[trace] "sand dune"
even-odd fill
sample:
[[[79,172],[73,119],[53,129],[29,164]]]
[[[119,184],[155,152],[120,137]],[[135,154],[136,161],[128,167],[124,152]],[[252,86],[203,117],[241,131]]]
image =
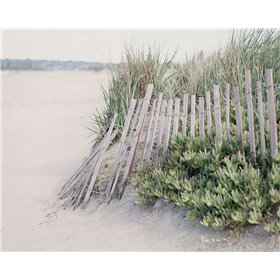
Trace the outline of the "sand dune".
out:
[[[123,200],[114,202],[110,205],[99,204],[98,199],[92,200],[86,210],[77,209],[75,212],[70,209],[63,210],[56,201],[56,196],[62,184],[76,169],[87,154],[89,147],[89,140],[85,126],[88,120],[87,114],[94,111],[95,107],[102,108],[104,104],[100,85],[107,85],[107,76],[105,72],[11,72],[3,76],[3,238],[3,249],[10,251],[89,251],[94,250],[113,251],[117,250],[130,251],[181,251],[218,250],[279,251],[279,236],[272,236],[259,227],[250,227],[243,231],[230,236],[228,231],[215,231],[203,227],[197,221],[189,222],[184,219],[184,211],[162,201],[153,207],[141,207],[135,205],[128,189]]]

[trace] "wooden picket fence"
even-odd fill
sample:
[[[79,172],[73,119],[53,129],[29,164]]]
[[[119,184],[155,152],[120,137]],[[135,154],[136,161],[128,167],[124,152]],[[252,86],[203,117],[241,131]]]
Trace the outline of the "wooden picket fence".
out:
[[[265,73],[266,102],[263,101],[263,88],[260,81],[256,81],[255,86],[257,94],[253,101],[251,75],[249,70],[245,70],[245,81],[246,105],[241,103],[239,88],[235,86],[232,90],[229,84],[226,85],[224,96],[220,95],[220,85],[214,85],[212,92],[208,91],[202,96],[184,94],[182,98],[164,99],[162,93],[158,94],[156,99],[151,100],[154,85],[149,84],[144,98],[139,100],[132,99],[129,107],[121,137],[118,143],[117,153],[112,167],[112,171],[105,190],[107,204],[115,197],[121,198],[127,184],[127,180],[135,165],[140,166],[151,160],[166,159],[168,146],[171,139],[179,135],[188,136],[192,138],[198,137],[202,138],[207,137],[212,139],[232,141],[231,121],[236,127],[236,131],[240,146],[240,151],[244,153],[245,142],[244,129],[243,117],[247,115],[251,163],[256,166],[256,133],[259,133],[260,149],[264,170],[265,168],[265,153],[278,154],[277,124],[276,119],[276,105],[272,70],[268,69]],[[63,187],[59,195],[62,199],[67,198],[67,205],[74,205],[74,209],[82,203],[85,207],[94,188],[105,152],[117,132],[113,130],[116,118],[116,113],[112,120],[106,136],[96,147],[83,165],[69,180]],[[268,121],[270,137],[270,147],[266,147],[265,127]],[[220,102],[221,96],[225,98],[225,103]],[[256,118],[258,122],[258,128],[255,132]],[[234,107],[235,118],[231,118]],[[252,107],[257,102],[257,109]],[[221,117],[225,111],[225,118]],[[268,120],[264,119],[268,114]],[[267,114],[263,113],[266,109]]]
[[[256,165],[256,137],[254,112],[255,110],[258,121],[260,145],[260,151],[263,161],[263,168],[265,168],[265,155],[268,151],[272,156],[278,152],[277,147],[278,143],[277,136],[276,109],[272,70],[268,69],[265,73],[266,77],[266,102],[263,101],[263,89],[260,81],[256,81],[257,103],[257,107],[254,111],[253,103],[251,75],[249,70],[245,70],[245,80],[246,106],[242,106],[240,98],[239,88],[235,86],[232,91],[229,84],[226,85],[225,94],[225,121],[222,122],[222,110],[220,89],[219,85],[214,85],[212,92],[208,91],[202,96],[184,94],[182,98],[168,99],[163,99],[163,93],[158,94],[157,99],[150,101],[153,86],[149,85],[144,99],[138,101],[138,106],[131,127],[130,122],[131,116],[137,102],[136,100],[132,100],[121,138],[119,150],[106,191],[107,201],[111,200],[114,193],[118,193],[121,198],[128,177],[136,161],[135,156],[137,145],[141,152],[138,162],[138,167],[150,160],[153,153],[153,160],[157,160],[161,157],[165,160],[170,139],[175,137],[179,134],[193,138],[198,137],[202,138],[206,137],[213,138],[220,140],[224,139],[230,142],[233,136],[230,127],[231,121],[235,122],[241,152],[244,153],[244,134],[243,113],[247,110],[250,155],[252,164]],[[265,118],[264,109],[267,109],[270,135],[270,147],[266,147],[265,134]],[[140,145],[139,142],[145,120],[148,122],[144,143]],[[231,120],[231,108],[235,108],[235,120]],[[121,180],[119,182],[120,170],[124,167],[124,172]],[[138,123],[136,129],[134,127],[138,118]],[[149,117],[146,117],[150,106]],[[126,151],[129,150],[129,152],[126,160]],[[130,135],[126,136],[129,129]]]

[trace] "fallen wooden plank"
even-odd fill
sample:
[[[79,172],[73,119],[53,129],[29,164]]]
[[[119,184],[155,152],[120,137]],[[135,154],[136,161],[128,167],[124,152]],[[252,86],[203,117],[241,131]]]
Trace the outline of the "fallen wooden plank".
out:
[[[100,152],[100,154],[93,174],[85,196],[83,202],[83,208],[85,208],[87,204],[94,186],[96,179],[98,174],[106,151],[110,143],[110,139],[115,123],[117,118],[117,114],[114,114],[114,116],[112,119],[111,124],[108,131],[104,141],[104,144]]]

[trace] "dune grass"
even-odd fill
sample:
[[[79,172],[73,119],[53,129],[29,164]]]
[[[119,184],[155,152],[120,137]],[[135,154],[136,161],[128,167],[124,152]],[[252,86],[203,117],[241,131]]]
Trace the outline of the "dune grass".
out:
[[[108,124],[114,113],[118,113],[117,125],[118,133],[117,140],[122,130],[129,103],[132,97],[138,99],[143,97],[148,83],[153,83],[155,87],[154,94],[155,95],[162,91],[167,96],[182,96],[186,91],[190,94],[204,95],[206,91],[212,90],[214,84],[219,84],[223,95],[226,83],[230,83],[231,88],[236,85],[239,86],[243,102],[245,102],[244,87],[244,69],[250,69],[252,74],[252,81],[260,80],[264,83],[264,70],[267,68],[273,68],[275,88],[278,97],[280,93],[280,30],[268,30],[258,29],[256,30],[245,30],[234,33],[226,46],[208,55],[201,52],[191,57],[187,56],[185,62],[179,64],[173,62],[175,53],[170,56],[163,56],[160,48],[153,50],[150,47],[147,53],[142,50],[134,50],[133,47],[127,48],[121,63],[118,68],[109,71],[110,79],[109,85],[107,89],[103,88],[103,92],[106,105],[104,110],[92,115],[92,124],[90,128],[97,140],[101,139],[104,135],[107,129]],[[277,105],[277,117],[280,113],[280,109]],[[256,86],[252,86],[254,96]]]

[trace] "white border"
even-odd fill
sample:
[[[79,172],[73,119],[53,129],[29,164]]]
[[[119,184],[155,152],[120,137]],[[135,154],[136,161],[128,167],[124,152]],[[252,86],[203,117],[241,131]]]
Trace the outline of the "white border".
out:
[[[0,15],[2,28],[118,28],[161,28],[165,29],[192,28],[254,28],[259,27],[274,28],[279,27],[279,9],[277,1],[246,1],[242,0],[232,1],[221,0],[203,1],[199,0],[189,1],[158,1],[144,0],[140,1],[106,0],[96,1],[92,0],[66,1],[51,0],[47,1],[29,0],[22,1],[8,0],[1,4]],[[279,254],[233,253],[214,254],[204,253],[132,253],[128,254],[112,253],[26,253],[1,253],[0,258],[0,267],[1,279],[126,279],[255,279],[276,279],[279,274]]]
[[[0,15],[2,28],[100,28],[176,28],[255,28],[259,27],[274,28],[279,27],[279,1],[273,0],[259,0],[251,1],[237,0],[233,1],[221,0],[172,0],[167,1],[161,0],[143,0],[139,1],[131,0],[78,0],[80,1],[66,0],[61,1],[53,0],[46,1],[30,0],[7,0],[1,4]]]

